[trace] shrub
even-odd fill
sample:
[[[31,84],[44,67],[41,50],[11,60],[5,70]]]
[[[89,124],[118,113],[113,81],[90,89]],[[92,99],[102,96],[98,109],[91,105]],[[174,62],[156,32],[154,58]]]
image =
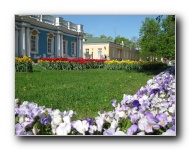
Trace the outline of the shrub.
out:
[[[25,56],[23,57],[15,57],[15,71],[18,72],[32,72],[33,70],[32,64],[34,63],[32,61],[29,57]]]
[[[167,65],[165,64],[167,63],[157,62],[141,61],[137,61],[125,60],[121,61],[113,60],[107,60],[106,62],[105,60],[104,68],[108,70],[148,70],[159,69]]]
[[[38,61],[39,66],[40,66],[46,69],[53,70],[84,70],[94,68],[103,68],[104,66],[104,61],[106,60],[96,59],[77,59],[61,58],[39,58]]]

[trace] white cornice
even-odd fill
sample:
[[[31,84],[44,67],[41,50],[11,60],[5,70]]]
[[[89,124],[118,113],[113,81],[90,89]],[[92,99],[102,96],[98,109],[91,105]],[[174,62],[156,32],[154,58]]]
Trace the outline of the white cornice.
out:
[[[30,26],[35,26],[35,25],[40,27],[44,27],[49,29],[62,31],[69,34],[77,35],[81,35],[82,36],[86,34],[82,32],[76,32],[68,29],[62,26],[57,26],[42,22],[36,20],[36,19],[28,17],[29,16],[20,16],[16,15],[15,18],[15,20],[22,21],[30,22],[32,25]]]
[[[112,46],[119,49],[128,50],[128,51],[131,50],[127,47],[123,47],[120,45],[114,43],[108,42],[104,42],[106,43],[83,43],[84,46],[94,46],[92,45],[96,46],[100,45],[101,46],[106,46],[104,45],[108,46]]]
[[[52,36],[55,37],[54,33],[48,33],[45,35],[49,36],[50,34],[54,35]]]
[[[30,31],[32,34],[33,31],[37,31],[37,34],[41,33],[36,29],[34,29]]]
[[[17,27],[19,26],[15,25],[15,29],[18,30],[19,30],[21,29]]]
[[[30,27],[30,24],[23,22],[21,24],[22,27]]]

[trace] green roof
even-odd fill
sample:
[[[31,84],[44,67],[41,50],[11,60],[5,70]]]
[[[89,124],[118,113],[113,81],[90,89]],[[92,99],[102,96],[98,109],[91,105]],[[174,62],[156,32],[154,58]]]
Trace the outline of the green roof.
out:
[[[115,41],[111,40],[103,38],[103,39],[96,37],[92,38],[86,38],[84,42],[82,43],[106,43],[113,42]]]

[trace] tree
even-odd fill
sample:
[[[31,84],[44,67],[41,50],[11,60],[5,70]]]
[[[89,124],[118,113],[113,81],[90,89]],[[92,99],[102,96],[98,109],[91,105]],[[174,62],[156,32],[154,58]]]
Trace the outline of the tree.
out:
[[[162,28],[160,35],[160,48],[163,48],[160,51],[161,54],[165,57],[169,59],[175,59],[175,17],[174,15],[170,15],[168,16],[162,20],[161,26]]]
[[[109,40],[113,40],[113,37],[109,36],[106,38]]]
[[[160,32],[160,24],[153,19],[149,18],[146,18],[144,22],[142,23],[142,27],[140,29],[140,46],[142,50],[142,52],[144,51],[153,53],[157,53],[158,49],[158,43],[157,45],[158,36]]]
[[[138,49],[138,51],[140,47],[139,44],[139,39],[135,36],[134,35],[131,39],[132,44],[131,45],[133,49]]]
[[[159,55],[166,58],[171,59],[169,58],[174,59],[175,57],[175,17],[174,15],[170,15],[166,16],[160,15],[154,20],[155,19],[146,18],[144,22],[143,21],[142,26],[140,29],[140,46],[142,50],[142,52],[149,54]]]
[[[85,33],[87,34],[83,37],[86,38],[93,38],[94,37],[93,34],[91,34]]]
[[[100,37],[102,39],[108,39],[106,38],[108,37],[103,34],[101,34]]]
[[[130,47],[131,49],[132,45],[132,42],[128,39],[124,37],[117,36],[115,39],[115,43],[117,44],[121,44],[123,40],[124,45]]]

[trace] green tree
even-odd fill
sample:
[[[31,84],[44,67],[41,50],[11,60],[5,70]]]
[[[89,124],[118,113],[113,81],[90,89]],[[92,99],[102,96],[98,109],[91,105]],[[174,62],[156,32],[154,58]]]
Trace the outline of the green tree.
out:
[[[139,42],[141,50],[142,50],[142,54],[157,55],[170,59],[174,59],[175,57],[175,17],[174,15],[162,16],[164,15],[159,15],[156,19],[146,18],[144,22],[143,21],[142,26],[140,29],[140,42]]]
[[[84,37],[85,38],[93,38],[94,37],[93,34],[90,34],[86,33]]]
[[[113,37],[109,36],[106,38],[109,40],[113,40]]]
[[[101,34],[100,37],[102,39],[108,39],[106,38],[108,37],[103,34]]]
[[[138,51],[140,47],[139,44],[139,39],[135,36],[134,35],[131,39],[131,48],[134,49],[138,49]]]
[[[161,23],[161,29],[162,29],[159,36],[159,47],[160,45],[159,53],[163,56],[169,59],[175,59],[175,16],[173,15],[168,15],[165,19],[164,17]]]
[[[144,50],[146,52],[157,53],[158,49],[158,36],[160,33],[160,24],[154,19],[150,18],[146,18],[144,22],[142,23],[142,27],[140,29],[140,43],[139,43],[143,53]]]
[[[132,45],[132,42],[128,39],[124,37],[117,36],[115,39],[115,43],[117,44],[121,44],[123,40],[124,45],[130,47],[131,49]]]

